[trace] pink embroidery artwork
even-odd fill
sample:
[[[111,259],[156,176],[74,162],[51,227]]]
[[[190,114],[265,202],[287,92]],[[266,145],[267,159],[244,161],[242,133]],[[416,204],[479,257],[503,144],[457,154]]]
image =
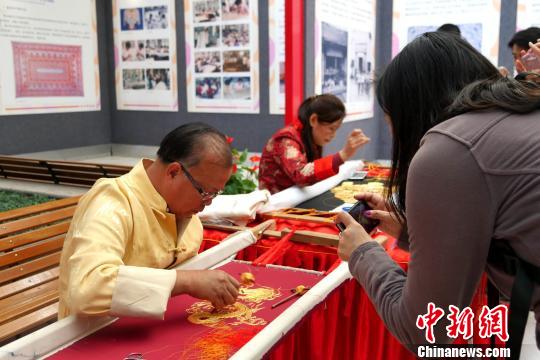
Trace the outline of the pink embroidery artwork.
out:
[[[83,96],[82,51],[81,46],[32,43],[12,42],[16,92],[16,97]]]

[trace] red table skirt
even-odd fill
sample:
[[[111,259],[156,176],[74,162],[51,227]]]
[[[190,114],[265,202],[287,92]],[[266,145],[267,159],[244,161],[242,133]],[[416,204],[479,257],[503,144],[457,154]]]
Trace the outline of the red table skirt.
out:
[[[357,360],[416,359],[414,355],[397,341],[386,328],[365,292],[355,279],[351,279],[340,286],[298,323],[264,358],[283,360],[296,359],[353,359]],[[290,266],[319,271],[328,271],[338,260],[335,248],[316,245],[293,243],[284,256],[273,263],[279,265]],[[239,252],[236,259],[240,260],[253,261],[277,243],[278,239],[272,238],[263,238],[253,245]],[[409,253],[395,247],[395,238],[387,242],[386,249],[390,256],[406,271],[408,267]],[[213,230],[205,230],[203,243],[200,252],[212,247],[229,234]],[[484,278],[471,306],[475,312],[487,303]],[[335,227],[309,223],[304,229],[328,233],[336,233]],[[278,220],[278,229],[291,226],[291,222]],[[475,343],[487,343],[475,337]],[[299,224],[295,222],[294,227],[299,228]]]

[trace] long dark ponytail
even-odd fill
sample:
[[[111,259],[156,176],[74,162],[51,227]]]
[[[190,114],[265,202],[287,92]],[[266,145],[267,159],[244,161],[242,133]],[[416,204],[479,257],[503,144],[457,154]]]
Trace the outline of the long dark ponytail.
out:
[[[540,108],[540,82],[523,80],[519,81],[508,77],[497,78],[477,81],[467,86],[463,90],[457,97],[449,108],[448,112],[452,116],[458,115],[470,111],[497,108],[516,113],[528,113]]]
[[[452,116],[447,111],[449,106],[464,87],[478,80],[501,77],[496,67],[466,41],[456,36],[440,32],[430,32],[420,36],[407,45],[392,61],[378,80],[376,89],[378,102],[390,119],[393,134],[392,167],[389,183],[390,192],[387,199],[394,212],[404,221],[405,217],[405,195],[409,165],[414,155],[418,151],[421,139],[429,129]],[[394,197],[392,191],[396,193]]]

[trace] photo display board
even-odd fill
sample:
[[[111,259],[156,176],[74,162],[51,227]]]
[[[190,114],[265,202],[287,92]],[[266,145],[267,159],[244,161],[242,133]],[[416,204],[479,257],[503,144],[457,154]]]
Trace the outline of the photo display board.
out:
[[[117,105],[118,110],[171,111],[178,111],[177,59],[176,52],[176,28],[174,0],[113,0],[113,7],[114,49],[115,59],[115,82]]]
[[[285,114],[285,0],[269,0],[269,74],[270,114]]]
[[[0,7],[0,90],[0,115],[90,111],[100,110],[100,89],[97,38],[96,7],[95,0],[58,0],[52,1],[40,0],[30,1],[2,0]]]
[[[328,93],[336,95],[345,103],[347,111],[346,121],[364,119],[373,117],[373,89],[375,29],[375,8],[376,2],[372,0],[360,0],[352,2],[345,0],[316,0],[315,34],[315,89],[317,94]]]
[[[258,30],[258,9],[256,0],[184,0],[186,51],[186,72],[188,112],[234,113],[258,113],[260,109],[259,98],[259,53]]]
[[[518,31],[523,30],[530,27],[540,27],[540,0],[518,0],[517,11],[517,15],[516,26]]]
[[[462,37],[491,61],[494,65],[498,65],[498,57],[500,18],[500,10],[501,4],[499,0],[394,0],[393,11],[392,56],[394,56],[410,42],[423,33],[436,30],[440,26],[446,23],[456,24],[460,29]]]

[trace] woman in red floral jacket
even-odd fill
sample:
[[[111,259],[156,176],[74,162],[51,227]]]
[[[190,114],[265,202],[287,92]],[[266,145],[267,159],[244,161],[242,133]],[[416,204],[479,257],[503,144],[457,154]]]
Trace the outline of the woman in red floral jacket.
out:
[[[371,140],[363,134],[362,129],[354,129],[349,135],[346,143],[340,151],[334,154],[322,157],[322,147],[332,141],[346,114],[345,107],[339,98],[330,94],[323,94],[307,98],[301,105],[298,112],[299,122],[292,126],[286,126],[275,133],[266,145],[262,153],[259,174],[259,188],[268,189],[271,193],[275,193],[295,185],[302,186],[310,185],[336,174],[340,165],[354,155],[357,149]]]

